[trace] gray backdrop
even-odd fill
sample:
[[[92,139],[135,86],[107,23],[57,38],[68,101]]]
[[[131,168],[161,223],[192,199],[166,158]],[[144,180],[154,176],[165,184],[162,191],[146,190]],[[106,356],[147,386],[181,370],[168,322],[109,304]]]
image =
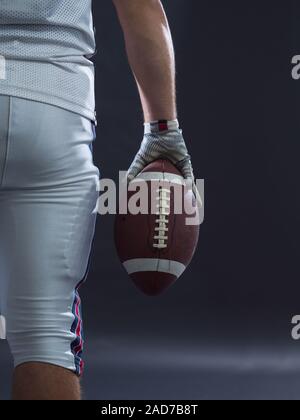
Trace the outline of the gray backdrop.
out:
[[[82,289],[87,344],[86,349],[86,399],[299,399],[300,379],[300,343],[291,339],[291,317],[300,313],[299,238],[300,202],[299,197],[299,105],[300,83],[291,79],[291,57],[300,53],[300,5],[295,1],[255,1],[249,2],[212,0],[164,0],[164,4],[171,23],[177,55],[179,117],[191,152],[197,177],[206,179],[206,214],[195,259],[181,280],[161,298],[147,298],[137,291],[126,275],[118,260],[113,244],[113,216],[99,217],[89,281]],[[95,159],[104,177],[118,178],[118,170],[128,168],[142,137],[142,114],[136,89],[126,58],[121,31],[110,0],[95,1],[95,22],[97,29],[98,53],[96,60],[97,78],[98,139],[95,148]],[[0,342],[1,365],[0,397],[8,398],[9,370],[7,344]]]

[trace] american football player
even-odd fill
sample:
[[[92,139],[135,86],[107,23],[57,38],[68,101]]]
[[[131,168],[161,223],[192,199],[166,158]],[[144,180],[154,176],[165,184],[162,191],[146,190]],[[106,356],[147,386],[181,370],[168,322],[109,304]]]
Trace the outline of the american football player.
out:
[[[83,368],[83,331],[79,288],[86,276],[96,218],[97,184],[99,173],[93,162],[92,145],[95,139],[95,124],[94,67],[91,59],[95,52],[94,20],[92,14],[92,0],[0,0],[0,293],[1,335],[8,340],[14,360],[13,398],[17,400],[81,400],[80,378]],[[166,15],[160,0],[112,0],[124,33],[127,55],[139,91],[144,117],[144,137],[140,148],[128,172],[128,180],[132,179],[150,162],[159,158],[167,158],[180,169],[185,178],[193,180],[193,173],[190,159],[177,118],[175,71],[175,57],[171,34]]]

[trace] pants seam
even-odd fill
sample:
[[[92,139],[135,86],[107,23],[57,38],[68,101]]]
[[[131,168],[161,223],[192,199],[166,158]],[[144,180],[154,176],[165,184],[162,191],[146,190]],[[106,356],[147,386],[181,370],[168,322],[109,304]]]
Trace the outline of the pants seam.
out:
[[[4,161],[3,168],[2,172],[0,185],[3,186],[4,181],[6,173],[7,166],[8,160],[9,149],[10,141],[10,132],[12,108],[12,97],[9,97],[9,106],[8,117],[7,128],[6,145],[5,156]]]

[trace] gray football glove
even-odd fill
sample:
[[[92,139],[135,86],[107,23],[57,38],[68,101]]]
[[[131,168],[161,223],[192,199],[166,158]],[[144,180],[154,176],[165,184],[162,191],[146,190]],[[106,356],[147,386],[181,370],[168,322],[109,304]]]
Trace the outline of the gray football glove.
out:
[[[136,156],[127,173],[127,178],[128,182],[132,181],[147,165],[158,159],[167,159],[173,163],[182,174],[185,179],[190,182],[199,205],[201,206],[202,204],[201,198],[196,187],[191,158],[188,152],[183,136],[182,131],[175,125],[174,127],[165,131],[157,132],[145,132],[143,140],[139,151]]]
[[[127,177],[129,182],[137,176],[147,165],[156,160],[161,159],[168,159],[175,165],[182,174],[185,179],[190,179],[194,180],[193,169],[191,163],[191,159],[186,146],[181,130],[177,129],[178,130],[172,130],[160,133],[145,133],[140,149],[128,171]]]

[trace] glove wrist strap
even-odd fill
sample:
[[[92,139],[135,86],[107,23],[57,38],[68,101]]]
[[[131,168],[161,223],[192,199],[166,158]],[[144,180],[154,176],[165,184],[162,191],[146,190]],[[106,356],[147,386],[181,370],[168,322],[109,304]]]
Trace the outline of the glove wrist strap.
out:
[[[177,119],[175,120],[160,120],[154,121],[147,123],[144,124],[144,134],[160,133],[168,131],[177,130],[179,129],[179,123]]]

